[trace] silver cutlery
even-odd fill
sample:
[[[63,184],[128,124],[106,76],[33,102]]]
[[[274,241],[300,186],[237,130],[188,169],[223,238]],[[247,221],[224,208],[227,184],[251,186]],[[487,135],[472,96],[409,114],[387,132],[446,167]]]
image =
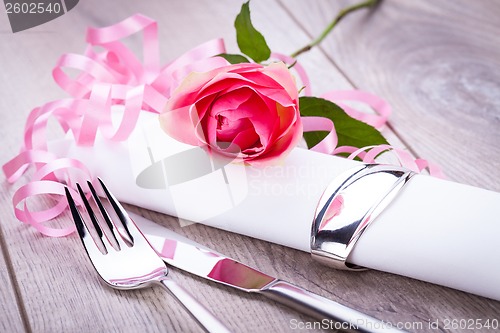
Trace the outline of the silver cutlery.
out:
[[[319,320],[327,320],[326,327],[343,330],[366,332],[402,332],[390,323],[381,321],[348,307],[308,291],[302,288],[264,273],[206,247],[178,234],[173,231],[136,214],[129,213],[132,218],[163,260],[168,264],[206,279],[213,281],[250,293],[258,293]]]
[[[167,276],[168,272],[166,265],[149,243],[121,205],[108,190],[103,182],[99,179],[102,188],[113,210],[105,208],[90,181],[88,185],[100,214],[96,214],[81,187],[77,183],[77,188],[97,237],[93,238],[89,232],[90,224],[84,220],[73,199],[68,188],[66,188],[66,194],[70,209],[83,245],[93,265],[101,278],[107,285],[117,289],[136,289],[158,284],[166,288],[187,310],[200,325],[208,332],[229,332],[225,325],[221,322],[189,293]],[[103,230],[109,228],[109,235]]]

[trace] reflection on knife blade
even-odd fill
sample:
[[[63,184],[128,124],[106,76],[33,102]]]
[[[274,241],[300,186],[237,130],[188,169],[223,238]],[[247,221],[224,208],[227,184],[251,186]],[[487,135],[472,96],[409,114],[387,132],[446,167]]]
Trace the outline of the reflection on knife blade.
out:
[[[201,277],[236,288],[243,291],[261,294],[313,317],[319,319],[330,319],[347,324],[340,327],[344,330],[367,332],[402,332],[393,327],[390,323],[380,321],[355,310],[310,292],[287,282],[275,278],[259,271],[186,238],[174,232],[136,214],[129,213],[132,218],[146,237],[165,262],[173,266]]]
[[[166,239],[161,250],[159,253],[164,261],[172,265],[197,275],[202,276],[214,281],[223,283],[230,286],[245,290],[254,289],[260,289],[276,279],[231,259],[222,256],[214,252],[187,244],[171,239]]]

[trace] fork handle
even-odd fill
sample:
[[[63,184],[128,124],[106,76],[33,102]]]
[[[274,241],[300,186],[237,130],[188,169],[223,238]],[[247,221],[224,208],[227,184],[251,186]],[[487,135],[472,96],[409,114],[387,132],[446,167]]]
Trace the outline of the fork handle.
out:
[[[179,301],[198,323],[202,327],[209,333],[229,333],[230,331],[225,325],[208,310],[205,306],[200,303],[186,290],[174,281],[167,277],[166,279],[159,280],[163,286]]]

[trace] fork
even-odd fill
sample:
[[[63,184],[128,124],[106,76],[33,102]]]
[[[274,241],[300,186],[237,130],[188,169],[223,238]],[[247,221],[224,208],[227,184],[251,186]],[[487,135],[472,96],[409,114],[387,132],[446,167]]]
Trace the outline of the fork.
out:
[[[208,332],[229,332],[226,326],[188,292],[174,281],[167,277],[168,271],[167,266],[154,250],[120,203],[109,191],[102,180],[98,179],[108,201],[112,207],[116,216],[111,218],[91,182],[87,182],[89,189],[102,217],[110,231],[110,238],[103,230],[102,220],[95,214],[81,186],[77,183],[77,188],[96,233],[98,237],[93,238],[88,230],[90,226],[82,217],[68,188],[65,188],[66,197],[79,235],[85,249],[93,265],[100,277],[108,286],[118,289],[136,289],[150,286],[154,284],[159,284],[167,289],[184,307],[198,323],[202,327]],[[116,217],[119,219],[123,228],[119,228],[116,221]],[[115,242],[113,247],[111,240]]]

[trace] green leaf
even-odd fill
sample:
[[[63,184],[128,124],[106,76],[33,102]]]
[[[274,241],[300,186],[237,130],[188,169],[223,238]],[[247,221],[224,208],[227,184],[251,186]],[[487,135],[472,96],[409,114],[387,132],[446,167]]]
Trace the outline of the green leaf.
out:
[[[225,59],[230,63],[232,64],[245,63],[249,63],[250,61],[249,59],[242,55],[238,54],[231,54],[223,53],[223,54],[216,55],[219,56]]]
[[[237,16],[234,23],[236,29],[237,43],[242,53],[247,55],[256,62],[259,63],[270,58],[271,51],[262,34],[253,27],[250,16],[249,2],[247,2],[242,5],[240,13]]]
[[[332,102],[321,98],[304,96],[299,98],[300,115],[305,117],[310,116],[315,116],[326,117],[333,121],[338,138],[338,146],[353,146],[359,148],[372,145],[388,144],[387,141],[377,129],[365,123],[351,117],[341,108]],[[311,148],[321,141],[329,133],[326,131],[316,131],[304,133],[304,138],[307,142],[308,148]]]

